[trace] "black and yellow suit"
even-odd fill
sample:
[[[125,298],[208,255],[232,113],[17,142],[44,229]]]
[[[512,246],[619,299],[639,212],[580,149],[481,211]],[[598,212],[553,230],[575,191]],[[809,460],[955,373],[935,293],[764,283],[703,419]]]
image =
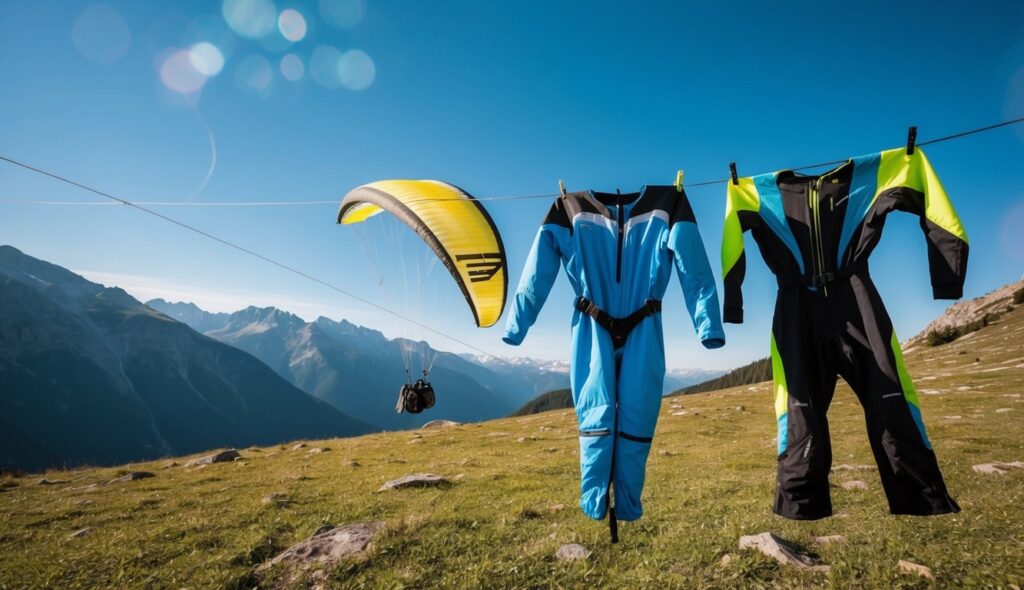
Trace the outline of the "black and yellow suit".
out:
[[[779,287],[772,330],[771,349],[778,433],[778,479],[774,511],[792,519],[816,519],[832,515],[828,478],[832,459],[827,414],[838,376],[848,381],[864,408],[869,438],[892,514],[932,515],[960,511],[948,493],[921,418],[917,393],[905,367],[899,344],[889,317],[868,272],[868,259],[878,242],[888,213],[901,210],[918,216],[926,239],[933,292],[936,299],[961,298],[969,250],[966,232],[922,150],[909,155],[902,148],[855,158],[824,174],[813,176],[786,171],[745,178],[729,184],[723,243],[724,321],[743,322],[741,286],[746,268],[742,233],[750,230],[769,269],[777,276]]]

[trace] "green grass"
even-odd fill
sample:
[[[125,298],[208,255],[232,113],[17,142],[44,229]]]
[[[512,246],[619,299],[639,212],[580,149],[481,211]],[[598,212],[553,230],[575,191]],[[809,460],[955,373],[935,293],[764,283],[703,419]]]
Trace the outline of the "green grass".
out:
[[[35,486],[36,476],[0,479],[0,588],[228,588],[246,585],[252,567],[312,533],[321,524],[383,520],[389,524],[369,558],[348,563],[330,574],[332,586],[386,588],[597,588],[848,588],[1005,587],[1024,583],[1024,469],[999,476],[975,474],[970,467],[980,462],[1024,460],[1024,396],[1024,369],[1024,314],[1019,309],[977,332],[941,346],[912,349],[907,358],[921,394],[924,416],[950,489],[964,512],[933,518],[890,517],[875,472],[835,472],[833,482],[856,478],[869,482],[869,491],[832,490],[836,517],[816,522],[788,522],[769,513],[774,484],[774,417],[768,384],[666,399],[649,466],[644,519],[621,525],[622,543],[610,546],[606,523],[587,520],[576,507],[578,484],[577,439],[572,411],[559,411],[434,431],[405,432],[308,443],[332,449],[319,455],[283,447],[242,450],[244,461],[199,469],[161,468],[166,460],[111,468],[46,473],[49,479],[74,479],[73,484]],[[739,536],[767,531],[807,545],[816,535],[843,534],[847,542],[817,550],[833,570],[827,574],[804,573],[736,548]],[[847,387],[840,386],[830,415],[836,464],[872,464],[860,407]],[[383,481],[423,470],[449,476],[455,483],[446,489],[415,489],[375,493]],[[108,479],[128,469],[154,471],[157,477],[83,492],[68,489]],[[587,562],[559,563],[552,557],[559,544],[579,542],[595,552]],[[938,579],[935,584],[898,572],[899,558],[930,566]],[[262,506],[262,495],[283,492],[296,501],[284,508]],[[91,535],[73,540],[68,534],[92,526]],[[718,566],[725,553],[735,556],[730,567]],[[673,404],[689,412],[675,417]]]

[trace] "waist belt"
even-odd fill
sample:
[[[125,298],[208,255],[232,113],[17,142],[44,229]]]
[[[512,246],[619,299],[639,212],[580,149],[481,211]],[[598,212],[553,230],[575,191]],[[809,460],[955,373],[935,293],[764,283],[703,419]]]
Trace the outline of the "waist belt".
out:
[[[642,320],[661,311],[663,303],[659,300],[647,300],[643,306],[624,318],[616,318],[601,309],[592,301],[580,295],[576,300],[575,305],[576,309],[592,318],[611,335],[613,343],[615,349],[621,348],[631,332]]]
[[[777,275],[777,278],[779,287],[797,286],[814,287],[821,287],[835,283],[840,281],[844,281],[855,275],[862,275],[866,276],[868,273],[868,263],[865,261],[849,263],[846,267],[832,271],[819,274],[807,275]]]

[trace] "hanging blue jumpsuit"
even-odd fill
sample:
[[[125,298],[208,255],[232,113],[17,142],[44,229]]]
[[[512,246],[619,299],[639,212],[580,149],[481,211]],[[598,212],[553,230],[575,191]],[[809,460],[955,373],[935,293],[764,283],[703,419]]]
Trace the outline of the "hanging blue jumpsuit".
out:
[[[589,191],[566,194],[555,201],[536,236],[511,307],[503,340],[512,345],[520,344],[535,321],[563,265],[575,294],[614,318],[625,318],[655,301],[659,306],[674,267],[678,272],[688,310],[700,340],[706,348],[719,348],[725,343],[716,286],[692,210],[684,194],[672,186],[646,186],[638,193],[618,195]],[[660,313],[644,314],[619,347],[614,346],[611,332],[580,309],[579,300],[572,321],[571,386],[580,434],[581,508],[592,519],[603,519],[611,506],[613,519],[636,520],[642,515],[641,496],[647,460],[661,402],[665,365],[663,334]]]

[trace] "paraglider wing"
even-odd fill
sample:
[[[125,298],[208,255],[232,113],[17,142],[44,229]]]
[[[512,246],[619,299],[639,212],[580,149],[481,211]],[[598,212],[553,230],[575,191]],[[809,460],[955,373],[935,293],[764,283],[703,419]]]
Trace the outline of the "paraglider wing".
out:
[[[488,327],[497,322],[504,308],[507,291],[507,268],[505,252],[499,233],[483,205],[469,194],[450,184],[431,180],[393,180],[370,183],[353,189],[342,201],[338,216],[338,224],[353,224],[362,222],[382,212],[389,212],[418,234],[449,271],[462,291],[479,327]]]

